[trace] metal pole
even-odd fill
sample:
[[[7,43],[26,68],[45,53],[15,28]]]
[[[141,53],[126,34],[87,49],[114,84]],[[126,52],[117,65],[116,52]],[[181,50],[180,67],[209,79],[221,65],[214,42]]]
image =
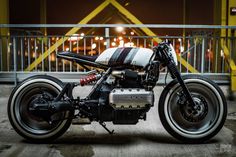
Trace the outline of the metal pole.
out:
[[[215,73],[217,73],[218,69],[218,55],[219,47],[218,49],[219,44],[219,40],[217,38],[216,40],[216,46],[215,53],[216,51],[215,58]]]
[[[36,61],[37,57],[37,43],[36,42],[37,38],[35,36],[34,41],[34,58]],[[37,72],[37,64],[35,64],[35,69]]]
[[[212,43],[210,38],[209,43],[210,41],[209,45],[208,58],[208,73],[210,73],[211,69],[211,51],[212,47],[211,43]]]
[[[47,22],[47,0],[40,0],[40,23],[42,24],[46,24]],[[47,36],[47,27],[41,27],[40,29],[44,36]]]
[[[197,42],[195,41],[198,39],[194,39],[194,54],[192,55],[194,55],[193,59],[194,57],[193,63],[194,61],[194,67],[196,70],[196,57],[197,53],[196,55]]]
[[[6,44],[7,50],[6,50],[7,64],[7,71],[10,71],[10,42],[12,41],[9,41],[10,39],[9,40],[10,36],[7,36],[6,39]]]
[[[17,68],[17,61],[16,57],[17,59],[16,54],[17,56],[16,51],[16,40],[14,36],[13,41],[13,53],[14,67],[14,84],[16,87],[17,83],[17,76],[16,72]]]
[[[51,72],[51,54],[49,54],[48,57],[48,62],[49,72]],[[51,41],[49,36],[48,41],[48,48],[50,52],[51,45]]]
[[[72,52],[72,40],[71,42],[72,36],[70,36],[69,47],[69,51]],[[70,72],[72,72],[72,62],[70,62]]]
[[[62,37],[63,41],[62,46],[63,51],[65,51],[65,44],[64,37]],[[65,72],[65,61],[66,60],[62,59],[63,67],[63,72]]]
[[[84,56],[86,56],[86,38],[84,36]],[[87,69],[84,69],[84,73],[86,70]]]
[[[21,36],[20,41],[20,43],[21,47],[20,45],[21,51],[20,49],[21,63],[21,71],[25,70],[24,69],[24,62],[23,53],[24,55],[23,50],[23,40]]]
[[[41,43],[41,51],[42,49],[41,55],[43,55],[44,49],[44,38],[42,38]],[[42,70],[43,72],[45,68],[44,65],[44,60],[42,56]]]
[[[77,54],[79,54],[79,38],[77,36],[76,44],[77,50]],[[77,64],[77,72],[79,72],[79,64]]]
[[[187,67],[187,74],[189,71],[189,63],[188,54],[190,53],[189,48],[190,41],[189,40],[191,39],[187,39],[187,47],[186,45],[187,49],[186,58],[187,64],[188,62],[186,69]]]
[[[31,62],[30,59],[31,61],[30,50],[30,40],[28,36],[27,43],[28,48],[27,46],[28,49],[27,51],[28,59],[28,66],[29,66]]]
[[[1,66],[1,70],[0,71],[3,71],[3,55],[2,46],[3,48],[2,43],[2,36],[0,39],[0,53],[1,57],[0,55]]]
[[[2,39],[1,40],[1,59],[2,57],[1,65],[2,63],[1,67],[2,71],[7,71],[9,66],[8,65],[9,60],[8,59],[8,46],[9,46],[8,44],[7,37],[5,37],[5,36],[9,36],[9,28],[7,27],[5,28],[0,28],[0,36],[4,36]],[[0,3],[0,24],[8,24],[9,22],[9,0],[1,0]]]
[[[110,39],[109,32],[109,28],[105,28],[105,36],[107,45],[106,43],[106,49],[110,47]]]
[[[58,48],[57,37],[55,37],[56,41],[56,47],[55,51],[56,55],[56,72],[58,72],[58,60],[57,56],[58,52]]]
[[[182,72],[182,54],[181,50],[182,52],[181,46],[182,48],[182,40],[180,38],[180,48],[179,46],[180,52],[180,60],[179,58],[180,66],[180,72]]]
[[[205,57],[204,44],[205,41],[203,37],[202,44],[202,50],[201,63],[201,73],[204,73],[204,69]]]

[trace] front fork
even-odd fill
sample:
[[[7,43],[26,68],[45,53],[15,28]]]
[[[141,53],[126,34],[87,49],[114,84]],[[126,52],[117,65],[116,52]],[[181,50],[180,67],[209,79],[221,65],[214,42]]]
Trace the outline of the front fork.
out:
[[[175,77],[178,81],[183,91],[183,93],[185,96],[189,104],[190,103],[193,106],[191,107],[195,107],[196,105],[191,94],[190,93],[185,83],[184,82],[184,81],[181,76],[181,75],[176,66],[173,62],[170,62],[167,66],[169,71],[170,71],[171,76],[174,80]]]

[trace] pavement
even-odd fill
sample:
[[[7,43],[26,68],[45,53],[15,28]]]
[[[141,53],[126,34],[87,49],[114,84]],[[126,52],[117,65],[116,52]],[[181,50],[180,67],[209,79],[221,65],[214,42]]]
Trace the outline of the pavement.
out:
[[[169,157],[205,157],[236,156],[236,101],[228,101],[228,113],[227,120],[222,130],[213,138],[205,143],[199,144],[186,144],[178,142],[165,131],[159,119],[157,108],[158,98],[163,88],[162,86],[155,87],[155,96],[156,98],[154,107],[149,112],[147,115],[147,121],[141,121],[136,125],[114,125],[111,123],[107,123],[107,127],[115,130],[115,134],[113,135],[108,134],[98,123],[94,122],[90,125],[72,125],[64,135],[52,143],[44,144],[36,144],[26,141],[16,133],[10,125],[7,116],[7,104],[8,98],[13,86],[9,85],[0,85],[0,157],[81,157],[88,157],[93,156],[104,157],[108,156],[113,157],[133,157],[131,156],[140,157],[145,156],[150,157],[154,156]],[[88,86],[86,87],[80,87],[75,89],[73,95],[75,96],[79,95],[84,98],[92,87]],[[227,97],[227,86],[221,86],[221,87]]]

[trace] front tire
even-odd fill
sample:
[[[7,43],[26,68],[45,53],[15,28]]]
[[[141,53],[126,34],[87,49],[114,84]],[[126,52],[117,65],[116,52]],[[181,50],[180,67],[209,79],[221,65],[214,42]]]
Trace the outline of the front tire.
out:
[[[170,84],[168,84],[161,94],[159,102],[159,113],[160,119],[163,125],[167,132],[177,139],[184,142],[191,143],[199,143],[208,140],[217,134],[223,126],[226,119],[227,113],[227,105],[225,97],[223,93],[219,87],[212,81],[206,78],[199,75],[189,75],[182,77],[193,98],[195,102],[199,104],[198,108],[194,111],[191,111],[191,107],[185,104],[180,104],[179,98],[179,94],[182,90],[181,86],[178,84],[177,80],[173,80]]]
[[[11,94],[9,98],[8,105],[8,116],[11,124],[17,133],[23,137],[31,141],[38,142],[46,142],[55,139],[63,134],[69,127],[71,123],[71,119],[65,119],[65,117],[71,117],[74,113],[70,111],[60,112],[55,115],[61,119],[65,120],[60,120],[53,122],[50,124],[44,119],[38,115],[33,114],[30,111],[30,105],[31,107],[36,99],[44,94],[46,94],[53,99],[59,94],[63,87],[63,83],[59,80],[53,77],[45,75],[36,75],[25,80],[16,87]]]

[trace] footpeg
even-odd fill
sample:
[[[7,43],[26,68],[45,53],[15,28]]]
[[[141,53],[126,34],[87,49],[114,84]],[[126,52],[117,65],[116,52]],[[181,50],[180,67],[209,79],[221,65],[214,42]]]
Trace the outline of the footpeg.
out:
[[[89,118],[76,118],[72,120],[72,124],[75,125],[82,125],[91,124],[91,120],[90,122]]]

